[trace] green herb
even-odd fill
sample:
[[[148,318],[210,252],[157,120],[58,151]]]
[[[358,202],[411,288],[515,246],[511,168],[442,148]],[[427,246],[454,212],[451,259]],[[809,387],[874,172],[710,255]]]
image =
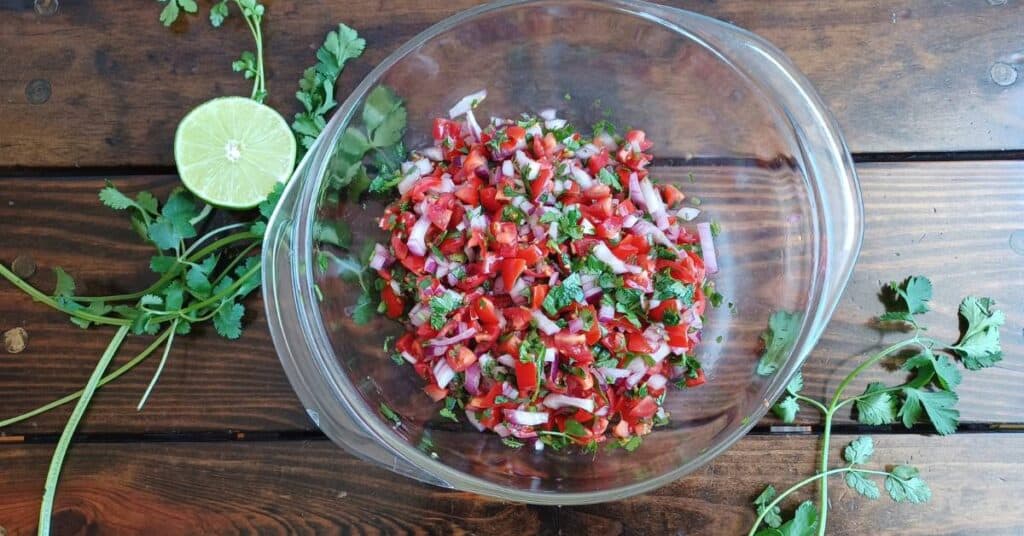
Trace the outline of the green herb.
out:
[[[642,302],[643,291],[632,289],[620,288],[615,291],[614,296],[614,306],[616,311],[622,314],[631,323],[638,327],[640,327],[646,315]]]
[[[316,65],[305,70],[299,84],[300,88],[295,97],[302,103],[304,110],[296,114],[292,126],[297,138],[301,158],[303,153],[308,150],[326,126],[326,116],[337,104],[334,91],[336,82],[347,62],[361,55],[365,47],[365,40],[359,37],[356,31],[344,24],[339,24],[338,30],[329,32],[323,44],[316,52],[317,61]]]
[[[712,237],[718,237],[721,232],[721,228],[720,224],[716,221],[712,221],[709,226]]]
[[[537,362],[542,360],[546,351],[546,347],[540,337],[536,330],[530,330],[523,340],[520,346],[518,355],[520,362],[524,363]]]
[[[518,225],[522,225],[526,222],[527,216],[522,210],[510,204],[504,206],[501,215],[502,220],[515,223]]]
[[[549,315],[554,316],[562,309],[573,303],[585,303],[585,297],[580,276],[576,272],[567,277],[559,284],[550,289],[542,304],[542,306]]]
[[[600,120],[592,126],[592,130],[595,137],[603,133],[605,133],[614,136],[617,134],[617,130],[614,124],[607,120]]]
[[[622,186],[618,177],[606,168],[602,168],[597,175],[598,181],[611,187],[615,192],[622,192]]]
[[[462,306],[462,296],[452,290],[447,290],[446,292],[432,298],[429,303],[430,311],[430,323],[433,328],[438,330],[442,328],[447,321],[447,316]]]
[[[661,300],[677,299],[681,306],[687,306],[692,305],[694,292],[694,287],[677,280],[673,278],[669,270],[666,269],[654,274],[654,299]]]
[[[508,447],[517,449],[523,447],[524,443],[515,439],[511,437],[506,437],[501,439],[501,442]]]
[[[584,234],[581,224],[582,215],[578,207],[574,205],[564,212],[560,214],[556,211],[550,211],[541,216],[540,223],[548,223],[555,222],[559,232],[559,240],[563,242],[567,240],[578,240],[582,238]]]
[[[924,277],[916,276],[888,286],[889,295],[882,294],[888,310],[878,319],[882,329],[911,327],[912,336],[889,346],[868,358],[842,380],[828,404],[800,395],[804,382],[799,373],[787,384],[787,394],[772,410],[785,422],[793,422],[802,404],[815,408],[825,416],[818,473],[797,483],[776,497],[771,486],[755,500],[758,516],[748,535],[766,535],[787,534],[787,527],[800,527],[808,533],[825,534],[829,507],[827,476],[842,474],[847,486],[867,499],[876,499],[882,494],[873,477],[883,476],[885,488],[893,501],[918,503],[930,500],[931,492],[914,467],[898,466],[886,471],[863,468],[874,453],[871,437],[858,437],[843,450],[845,466],[829,469],[829,459],[832,422],[836,413],[850,406],[855,407],[858,421],[868,425],[891,424],[899,419],[908,429],[919,423],[928,423],[941,435],[954,434],[959,420],[956,389],[962,379],[962,373],[951,358],[958,358],[968,371],[993,365],[1001,356],[998,331],[1005,318],[1002,312],[994,309],[992,299],[969,296],[962,300],[959,311],[964,327],[957,344],[946,344],[924,335],[919,316],[928,312],[932,293],[932,283]],[[795,314],[772,314],[764,340],[767,351],[758,370],[776,370],[787,352],[799,321]],[[905,382],[891,387],[878,382],[870,383],[862,394],[844,398],[845,390],[862,372],[885,358],[903,358],[902,370],[910,375]],[[812,503],[802,503],[791,521],[781,525],[779,502],[794,491],[813,483],[818,483],[820,520]],[[771,528],[758,531],[763,522]]]
[[[769,319],[768,328],[761,336],[764,346],[764,350],[757,367],[757,374],[765,376],[775,373],[781,363],[785,360],[795,341],[803,317],[798,314],[780,310],[773,313]]]
[[[445,406],[439,410],[439,415],[441,416],[455,422],[459,422],[459,421],[453,410],[456,407],[457,400],[450,396],[445,398]]]
[[[393,410],[387,405],[383,401],[379,405],[379,409],[382,415],[387,419],[391,421],[396,426],[401,425],[401,420],[397,413]]]

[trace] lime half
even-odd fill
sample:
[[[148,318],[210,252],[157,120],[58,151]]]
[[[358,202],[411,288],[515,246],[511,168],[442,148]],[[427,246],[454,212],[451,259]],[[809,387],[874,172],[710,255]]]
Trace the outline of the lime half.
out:
[[[197,196],[211,204],[228,208],[250,208],[264,200],[277,183],[285,183],[292,173],[296,153],[296,141],[284,118],[271,108],[245,97],[222,97],[205,102],[190,112],[181,122],[176,130],[174,150],[178,173],[185,186]]]

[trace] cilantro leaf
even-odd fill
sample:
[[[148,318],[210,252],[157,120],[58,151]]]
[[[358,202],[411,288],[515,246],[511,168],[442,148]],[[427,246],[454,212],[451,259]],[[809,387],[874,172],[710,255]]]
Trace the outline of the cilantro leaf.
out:
[[[304,71],[296,97],[304,107],[304,111],[295,115],[292,128],[299,143],[299,152],[296,157],[301,159],[306,150],[310,147],[326,126],[326,116],[337,104],[334,98],[334,86],[345,65],[348,61],[361,55],[365,47],[365,40],[359,37],[355,30],[340,23],[338,29],[328,33],[323,44],[316,52],[317,64]]]
[[[99,197],[102,203],[108,207],[117,210],[124,210],[130,208],[139,208],[134,200],[121,192],[108,180],[105,187],[100,190]]]
[[[323,45],[319,48],[316,54],[318,62],[316,70],[328,80],[332,81],[339,76],[346,62],[361,56],[365,48],[365,40],[359,37],[355,30],[342,23],[338,27],[337,31],[332,31],[328,33]]]
[[[257,59],[255,55],[250,51],[243,51],[239,59],[232,62],[232,67],[233,71],[243,73],[243,77],[247,80],[255,78],[259,74]]]
[[[550,289],[542,304],[542,306],[549,315],[554,316],[563,308],[568,306],[573,303],[581,303],[585,302],[585,294],[582,288],[582,282],[579,274],[573,273],[564,279],[560,284],[555,286]]]
[[[401,425],[401,420],[397,413],[387,405],[382,402],[379,405],[379,409],[382,415],[389,420],[393,422],[395,426]]]
[[[771,314],[767,329],[761,336],[765,349],[758,363],[757,374],[765,376],[775,373],[791,349],[795,341],[802,319],[801,314],[780,310]]]
[[[818,520],[818,512],[814,504],[810,501],[805,501],[798,506],[793,518],[780,526],[776,529],[781,536],[815,536]]]
[[[891,311],[883,314],[878,317],[879,322],[899,322],[916,323],[916,322],[911,313],[903,311]]]
[[[787,396],[787,397],[772,407],[772,411],[785,423],[793,423],[800,408],[796,398],[793,396]]]
[[[777,495],[776,489],[769,484],[755,500],[753,504],[755,505],[759,516],[767,509],[767,505],[771,503]],[[770,527],[775,528],[779,527],[783,523],[780,514],[781,510],[779,506],[775,506],[763,516],[763,522]]]
[[[363,120],[373,147],[385,147],[397,143],[402,137],[406,124],[406,111],[401,101],[391,90],[384,86],[377,86],[367,97],[363,110]]]
[[[916,371],[919,378],[934,379],[940,388],[949,391],[955,390],[962,380],[962,374],[953,361],[946,356],[936,356],[929,350],[925,349],[923,352],[907,360],[901,368],[911,371]]]
[[[157,255],[151,258],[150,265],[151,270],[156,273],[163,274],[169,272],[178,262],[177,258],[172,256]]]
[[[56,279],[55,288],[53,294],[54,297],[73,297],[76,287],[74,279],[59,266],[53,269]]]
[[[462,306],[462,296],[455,292],[449,290],[444,293],[430,299],[429,305],[431,313],[429,319],[431,326],[435,329],[441,329],[447,321],[447,316]]]
[[[858,421],[864,424],[873,425],[889,424],[895,421],[897,417],[898,402],[890,392],[880,392],[886,388],[882,383],[874,382],[867,386],[864,395],[869,395],[859,399],[855,402]]]
[[[901,464],[893,469],[885,481],[885,487],[892,499],[897,502],[924,503],[931,499],[931,491],[927,484],[919,476],[919,472],[916,468]]]
[[[874,452],[874,446],[872,438],[867,436],[861,436],[852,441],[844,450],[844,459],[851,464],[862,464],[867,463]]]
[[[959,418],[959,411],[955,408],[958,398],[955,393],[946,391],[927,391],[915,388],[907,387],[902,390],[905,397],[904,403],[898,415],[906,427],[910,428],[916,423],[922,421],[922,414],[926,415],[940,435],[948,435],[955,432]]]
[[[244,314],[244,308],[241,304],[235,303],[231,303],[219,308],[213,318],[214,326],[218,334],[228,339],[236,339],[240,337],[241,333],[241,321]]]
[[[877,484],[866,476],[866,474],[859,471],[850,471],[845,474],[844,479],[847,486],[854,490],[859,494],[869,499],[878,499],[880,496],[880,491]]]
[[[517,449],[523,447],[524,443],[515,439],[511,437],[506,437],[501,439],[501,442],[508,447]]]
[[[976,370],[994,365],[1002,359],[1002,353],[1000,342],[999,328],[1005,323],[1005,314],[999,310],[993,310],[994,301],[989,298],[981,298],[969,296],[960,303],[959,314],[966,323],[966,328],[958,342],[951,348],[962,361],[965,367],[971,370]]]
[[[228,5],[228,0],[222,0],[211,5],[209,18],[212,26],[216,28],[221,26],[229,14]]]
[[[618,177],[603,167],[599,172],[596,177],[600,183],[610,186],[614,191],[618,192],[622,191],[622,186]]]
[[[352,312],[353,321],[357,324],[362,325],[367,323],[374,317],[376,310],[376,305],[372,296],[367,292],[362,292],[359,296],[356,304]]]
[[[894,282],[890,283],[890,287],[895,294],[901,299],[906,308],[906,311],[914,315],[926,313],[929,309],[927,302],[931,300],[932,294],[932,283],[928,278],[921,276],[912,276],[900,283]]]
[[[786,391],[793,395],[798,394],[802,389],[804,385],[804,379],[803,381],[802,371],[798,371],[790,381],[787,385]]]
[[[582,437],[586,436],[588,432],[586,428],[580,423],[574,419],[566,419],[564,425],[565,423],[565,433],[575,437]]]
[[[677,299],[681,305],[688,306],[693,303],[694,287],[674,279],[668,269],[655,273],[653,283],[655,292],[654,299],[660,300]]]

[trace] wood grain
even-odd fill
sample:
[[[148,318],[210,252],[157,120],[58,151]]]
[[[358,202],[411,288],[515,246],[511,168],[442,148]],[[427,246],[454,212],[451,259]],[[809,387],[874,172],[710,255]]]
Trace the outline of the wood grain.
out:
[[[749,502],[770,482],[782,490],[815,471],[818,439],[807,436],[750,436],[694,474],[648,494],[613,503],[580,507],[532,507],[427,486],[357,460],[326,441],[89,444],[75,444],[65,465],[54,511],[56,535],[87,533],[204,534],[239,533],[286,534],[327,532],[369,534],[646,534],[733,535],[745,533],[755,517]],[[895,504],[886,497],[873,501],[860,498],[835,477],[831,482],[830,534],[971,535],[1020,534],[1024,529],[1024,513],[1016,504],[1024,492],[1024,473],[1017,462],[1024,454],[1024,437],[1013,433],[926,438],[915,436],[878,436],[872,467],[909,463],[918,466],[933,492],[932,502],[923,505]],[[0,524],[10,536],[34,533],[43,475],[52,445],[0,445]],[[784,504],[789,512],[801,500],[813,498],[810,488]],[[834,461],[852,436],[835,437]]]
[[[669,3],[736,23],[769,39],[785,51],[815,84],[839,120],[853,152],[902,152],[1024,149],[1020,125],[1024,117],[1024,76],[1006,86],[997,84],[990,71],[1001,62],[1007,76],[1022,69],[1014,53],[1024,50],[1024,6],[1017,2],[943,2],[904,0],[882,4],[869,0],[827,3],[804,0],[772,4],[769,9],[756,0],[708,1],[684,0]],[[39,15],[28,1],[0,1],[0,124],[18,126],[0,133],[0,162],[7,167],[143,166],[170,165],[173,128],[188,109],[216,95],[248,93],[249,84],[230,71],[230,62],[251,45],[248,33],[237,17],[220,30],[211,29],[204,16],[185,18],[168,30],[157,22],[159,7],[155,3],[102,0],[93,2],[62,2],[55,15]],[[471,0],[417,2],[361,0],[343,3],[320,0],[295,3],[270,2],[266,26],[269,103],[288,117],[298,108],[292,96],[303,68],[309,64],[325,33],[341,20],[358,29],[370,43],[366,55],[349,67],[338,85],[338,94],[344,95],[387,54],[432,23],[477,3]]]
[[[1024,375],[1024,308],[1024,256],[1010,248],[1024,231],[1019,215],[1024,211],[1024,162],[980,162],[976,163],[869,164],[860,166],[867,217],[864,249],[851,282],[832,321],[804,368],[807,395],[824,398],[859,361],[859,356],[885,342],[869,323],[881,308],[875,297],[881,283],[918,273],[930,276],[935,282],[934,312],[928,317],[932,335],[944,340],[955,337],[955,308],[962,295],[975,294],[995,297],[1008,316],[1003,333],[1004,361],[992,369],[968,374],[960,389],[962,418],[966,422],[1024,423],[1024,393],[1018,387]],[[159,385],[141,414],[134,409],[157,363],[154,359],[99,392],[82,429],[88,432],[119,432],[305,430],[313,428],[283,375],[263,322],[262,303],[252,300],[244,338],[230,343],[208,331],[179,339]],[[122,217],[100,206],[94,194],[103,185],[100,178],[0,179],[0,232],[4,238],[0,261],[9,265],[16,255],[32,255],[40,269],[31,281],[46,290],[53,288],[50,267],[64,265],[94,293],[135,290],[148,283],[145,266],[151,252],[130,231]],[[110,337],[108,330],[80,330],[4,283],[0,287],[0,330],[23,325],[30,335],[29,348],[22,354],[0,356],[0,406],[5,417],[27,411],[81,387]],[[58,433],[71,408],[64,408],[7,429],[7,434]],[[143,188],[167,189],[174,180],[173,176],[117,178],[118,184],[130,191]],[[861,389],[867,380],[897,382],[901,376],[876,367],[850,389]],[[126,357],[141,349],[144,341],[132,341]],[[817,422],[818,416],[806,411],[800,418],[805,422]],[[673,171],[664,168],[657,171],[665,178]],[[853,422],[848,414],[836,422]]]

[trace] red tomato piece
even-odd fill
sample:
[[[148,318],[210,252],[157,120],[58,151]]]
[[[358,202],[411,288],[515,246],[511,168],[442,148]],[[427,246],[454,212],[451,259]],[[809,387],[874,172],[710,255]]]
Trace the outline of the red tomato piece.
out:
[[[515,365],[515,370],[518,389],[522,392],[528,392],[534,390],[537,385],[537,368],[534,362],[523,363],[517,359]]]
[[[443,389],[432,383],[425,386],[423,390],[433,401],[437,402],[443,400],[448,394],[448,389]]]
[[[456,372],[462,372],[469,368],[474,363],[477,361],[477,356],[472,350],[464,346],[461,345],[451,348],[445,353],[445,358],[451,368]]]
[[[630,352],[643,353],[649,354],[654,351],[654,348],[650,345],[641,332],[634,332],[627,335],[627,348]]]
[[[518,258],[507,258],[502,261],[502,277],[506,292],[511,293],[511,289],[514,287],[515,283],[526,268],[527,264],[525,260]]]
[[[489,297],[482,296],[472,301],[473,311],[481,321],[486,324],[495,324],[499,321],[493,301]]]

